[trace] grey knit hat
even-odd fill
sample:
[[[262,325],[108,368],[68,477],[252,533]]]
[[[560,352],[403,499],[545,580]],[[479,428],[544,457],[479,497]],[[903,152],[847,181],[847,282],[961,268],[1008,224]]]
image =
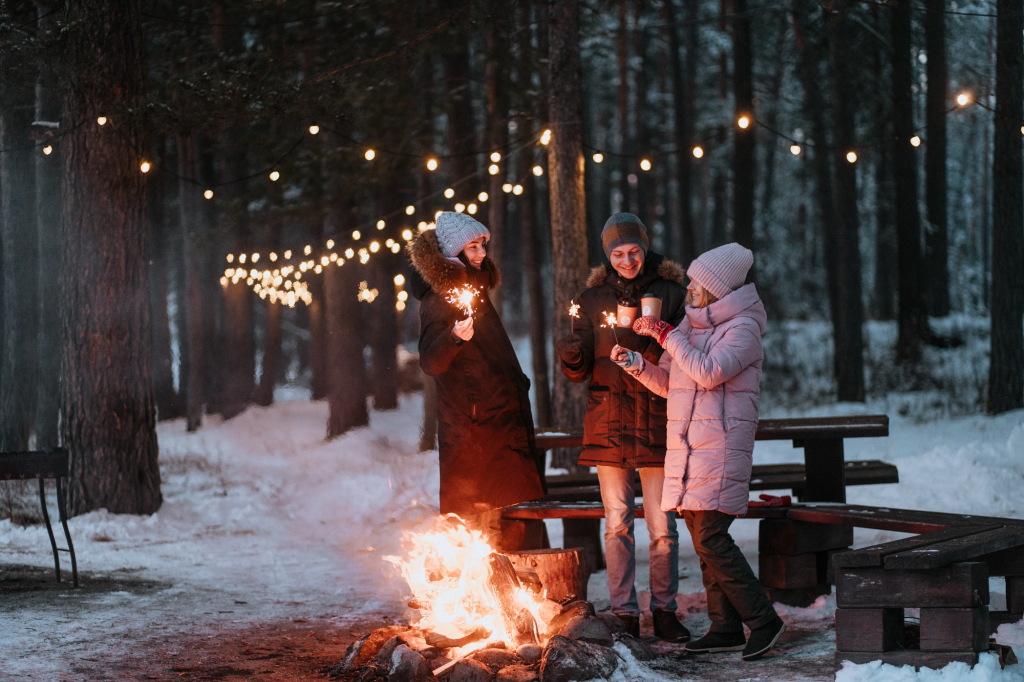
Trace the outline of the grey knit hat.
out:
[[[602,244],[606,257],[610,258],[611,251],[625,243],[634,243],[640,246],[646,255],[649,248],[649,239],[644,225],[636,215],[629,213],[615,213],[607,220],[601,234]]]
[[[750,250],[736,243],[729,243],[706,252],[693,261],[687,270],[687,275],[720,300],[744,284],[748,272],[753,263],[753,255]]]
[[[459,254],[469,242],[481,236],[486,236],[489,241],[490,232],[484,225],[467,214],[455,212],[441,212],[436,221],[436,235],[443,255],[448,258],[453,258]]]

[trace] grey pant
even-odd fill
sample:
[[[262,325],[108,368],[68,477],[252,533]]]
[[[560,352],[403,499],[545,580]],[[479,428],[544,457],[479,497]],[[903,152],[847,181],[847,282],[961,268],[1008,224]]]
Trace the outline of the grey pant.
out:
[[[700,560],[703,582],[707,596],[707,610],[711,623],[710,631],[720,633],[742,633],[744,623],[752,629],[771,623],[778,617],[762,586],[728,531],[735,517],[716,510],[698,511],[684,510],[682,514],[692,539],[695,551]]]
[[[613,614],[638,615],[639,609],[634,581],[635,575],[635,542],[634,538],[635,496],[634,485],[636,470],[604,466],[597,466],[606,522],[605,549],[611,606]],[[650,570],[651,608],[675,611],[678,586],[678,535],[675,512],[660,511],[665,469],[658,467],[641,467],[640,472],[645,516],[650,542]]]

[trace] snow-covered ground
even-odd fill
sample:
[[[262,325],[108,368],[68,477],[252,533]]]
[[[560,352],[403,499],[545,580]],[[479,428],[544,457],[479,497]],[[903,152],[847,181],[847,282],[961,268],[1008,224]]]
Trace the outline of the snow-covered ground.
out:
[[[228,422],[209,417],[198,432],[188,435],[181,420],[158,425],[164,505],[150,518],[93,512],[70,521],[85,589],[50,588],[51,599],[29,589],[7,589],[4,582],[32,567],[53,571],[46,528],[0,521],[0,680],[72,680],[123,679],[98,674],[108,660],[144,660],[157,645],[173,654],[183,633],[208,637],[262,623],[311,619],[357,628],[385,617],[407,618],[402,580],[382,556],[401,552],[401,532],[428,524],[437,510],[438,472],[436,452],[416,453],[422,401],[418,395],[403,397],[398,411],[372,413],[370,426],[325,442],[326,404],[307,401],[299,390],[269,408],[254,407]],[[874,397],[865,405],[828,404],[798,412],[809,415],[891,412],[891,437],[847,441],[847,459],[880,459],[899,465],[900,484],[850,488],[849,499],[855,503],[1024,518],[1024,410],[995,417],[969,416],[922,419],[921,412],[890,411],[891,403]],[[660,678],[687,679],[735,679],[829,679],[832,671],[834,596],[803,610],[777,606],[793,633],[775,657],[754,665],[720,657],[691,659],[654,665]],[[847,667],[838,674],[844,682],[1024,680],[1024,664],[1000,670],[988,656],[972,671],[954,665],[937,672],[868,665]],[[699,569],[682,523],[680,611],[687,626],[698,635],[707,627]],[[755,451],[755,463],[801,461],[802,453],[787,442],[760,442]],[[647,601],[646,531],[641,520],[636,530],[639,561],[637,580],[643,607]],[[734,534],[756,569],[756,522],[734,523]],[[1024,652],[1024,623],[1000,627],[998,639]],[[591,577],[590,596],[600,610],[608,605],[604,572]],[[898,536],[858,529],[855,543],[863,545]],[[1004,607],[1002,580],[992,579],[993,609]],[[783,416],[788,408],[765,405],[765,414]],[[560,543],[560,524],[549,525],[552,543]]]

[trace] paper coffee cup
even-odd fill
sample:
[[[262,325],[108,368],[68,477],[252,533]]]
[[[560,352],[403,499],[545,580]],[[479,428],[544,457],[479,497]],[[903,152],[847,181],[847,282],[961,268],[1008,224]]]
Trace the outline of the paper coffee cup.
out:
[[[660,319],[662,302],[661,298],[656,295],[646,295],[641,298],[641,316],[651,316]]]
[[[624,304],[620,302],[617,307],[617,312],[616,319],[618,327],[631,328],[637,317],[638,311],[638,307],[634,304]]]

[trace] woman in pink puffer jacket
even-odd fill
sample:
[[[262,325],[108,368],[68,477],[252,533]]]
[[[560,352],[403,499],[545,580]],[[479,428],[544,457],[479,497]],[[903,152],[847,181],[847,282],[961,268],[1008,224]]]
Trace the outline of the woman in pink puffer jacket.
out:
[[[635,332],[655,338],[666,350],[657,366],[646,362],[640,355],[615,346],[611,357],[651,391],[668,399],[668,435],[662,508],[682,513],[701,563],[711,628],[705,636],[686,645],[687,652],[700,653],[742,650],[745,661],[763,657],[785,629],[749,565],[727,530],[736,516],[747,512],[754,440],[758,422],[759,386],[763,356],[761,337],[766,328],[766,312],[753,284],[743,284],[754,257],[749,250],[735,243],[713,249],[694,260],[688,271],[690,298],[683,321],[674,329],[656,317],[643,317],[634,324]],[[743,623],[752,631],[748,642],[743,635]]]

